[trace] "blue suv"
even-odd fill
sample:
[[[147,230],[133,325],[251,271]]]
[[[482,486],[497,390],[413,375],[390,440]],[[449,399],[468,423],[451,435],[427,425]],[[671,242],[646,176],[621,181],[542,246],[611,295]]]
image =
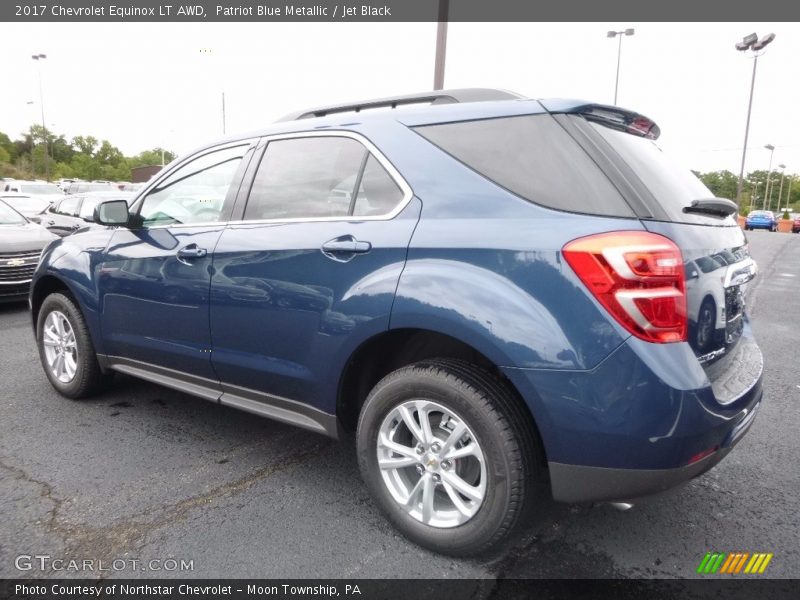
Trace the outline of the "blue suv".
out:
[[[336,438],[354,431],[362,475],[377,504],[400,531],[422,546],[454,555],[477,554],[500,542],[546,494],[561,502],[621,502],[660,492],[706,472],[726,455],[752,424],[761,400],[762,357],[747,320],[743,291],[757,272],[731,201],[714,197],[693,174],[670,163],[653,142],[660,132],[653,120],[621,108],[568,100],[533,100],[497,90],[470,89],[435,92],[309,110],[289,117],[263,131],[226,138],[173,162],[140,192],[130,208],[123,200],[100,203],[95,210],[96,227],[53,242],[43,253],[29,294],[34,330],[45,374],[62,396],[79,399],[97,391],[117,371]]]

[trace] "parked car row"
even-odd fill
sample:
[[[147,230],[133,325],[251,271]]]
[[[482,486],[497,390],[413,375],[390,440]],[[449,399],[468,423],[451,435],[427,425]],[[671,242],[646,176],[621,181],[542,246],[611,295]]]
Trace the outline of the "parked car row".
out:
[[[136,195],[131,193],[108,191],[100,191],[77,194],[70,194],[51,204],[43,211],[31,220],[40,223],[53,233],[62,237],[70,234],[82,228],[98,226],[94,223],[93,213],[95,206],[101,202],[111,200],[124,200],[130,205]]]
[[[57,237],[42,226],[32,222],[5,202],[0,199],[0,302],[21,300],[28,296],[31,279],[43,249]]]

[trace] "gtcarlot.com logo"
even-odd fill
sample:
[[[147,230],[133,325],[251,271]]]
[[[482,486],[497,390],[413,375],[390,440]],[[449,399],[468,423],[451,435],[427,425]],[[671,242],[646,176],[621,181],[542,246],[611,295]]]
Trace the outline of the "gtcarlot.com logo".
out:
[[[749,553],[745,552],[725,553],[707,552],[697,569],[697,573],[702,574],[763,574],[773,557],[773,553]]]

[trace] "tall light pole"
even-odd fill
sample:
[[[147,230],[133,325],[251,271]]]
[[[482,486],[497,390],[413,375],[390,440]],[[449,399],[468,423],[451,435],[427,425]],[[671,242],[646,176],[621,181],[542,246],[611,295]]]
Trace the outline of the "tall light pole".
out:
[[[772,144],[768,144],[763,147],[770,151],[770,158],[765,191],[764,203],[762,207],[763,210],[767,210],[767,199],[770,195],[771,189],[771,184],[770,186],[772,171],[772,162],[775,148]]]
[[[752,211],[754,206],[757,201],[758,197],[758,189],[761,183],[760,181],[751,182],[752,188],[751,202],[749,211]]]
[[[632,27],[621,31],[607,31],[607,37],[610,38],[618,37],[618,56],[615,81],[614,104],[617,104],[619,78],[621,58],[621,54],[622,40],[623,36],[630,36],[634,35],[635,31]]]
[[[784,181],[786,164],[779,164],[777,168],[780,168],[782,172],[777,203],[777,210],[780,211],[781,209],[782,192]]]
[[[47,132],[45,122],[42,81],[41,66],[41,61],[48,57],[44,54],[41,53],[32,55],[33,60],[37,61],[38,69],[41,114],[43,133],[42,132],[45,149],[45,156],[44,160],[45,166],[45,179],[49,182],[49,146],[47,138]]]
[[[753,33],[743,38],[741,42],[736,43],[735,47],[738,51],[745,52],[749,50],[753,53],[753,66],[745,132],[744,141],[740,171],[737,188],[737,196],[736,201],[738,202],[742,191],[745,162],[750,123],[757,64],[758,57],[762,54],[766,46],[774,40],[775,34],[771,33],[759,39],[757,33]]]
[[[437,27],[434,74],[434,79],[433,90],[443,90],[444,80],[447,35],[449,0],[439,0],[438,22]]]

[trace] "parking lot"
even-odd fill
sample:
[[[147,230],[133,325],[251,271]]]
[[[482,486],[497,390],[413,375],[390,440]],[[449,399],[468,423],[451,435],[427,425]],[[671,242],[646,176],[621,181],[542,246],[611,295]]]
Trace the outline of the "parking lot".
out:
[[[374,507],[359,477],[354,446],[193,398],[174,391],[118,375],[110,390],[88,401],[73,402],[59,397],[44,377],[36,353],[26,304],[0,306],[0,398],[0,577],[93,576],[91,572],[59,572],[50,568],[21,571],[14,565],[19,554],[101,561],[156,560],[151,571],[132,566],[103,576],[146,577],[423,577],[692,577],[706,551],[775,553],[766,575],[773,577],[800,577],[800,437],[800,372],[797,350],[797,313],[800,294],[800,235],[747,232],[761,273],[749,290],[749,316],[765,357],[765,402],[750,433],[718,467],[679,490],[620,512],[609,506],[584,507],[543,503],[532,524],[499,552],[479,559],[461,560],[431,554],[402,539]],[[165,570],[165,559],[191,561],[192,571]]]

